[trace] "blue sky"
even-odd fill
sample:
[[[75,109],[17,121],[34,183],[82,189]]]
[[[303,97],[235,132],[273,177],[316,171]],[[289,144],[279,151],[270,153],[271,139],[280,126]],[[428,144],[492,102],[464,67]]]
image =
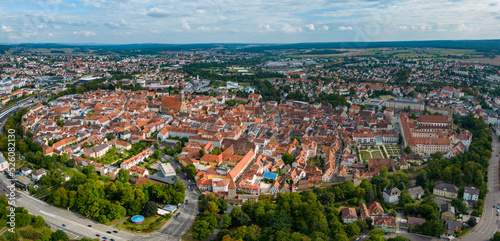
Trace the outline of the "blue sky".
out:
[[[0,43],[93,43],[116,44],[140,43],[266,43],[388,41],[411,40],[461,39],[500,39],[500,3],[496,0],[453,0],[449,1],[433,0],[289,0],[145,0],[1,0],[0,5]]]

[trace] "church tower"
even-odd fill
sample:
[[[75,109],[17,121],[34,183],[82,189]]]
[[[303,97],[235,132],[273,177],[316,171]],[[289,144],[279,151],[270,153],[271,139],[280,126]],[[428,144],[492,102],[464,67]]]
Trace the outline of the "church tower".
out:
[[[181,105],[180,107],[180,111],[181,113],[185,113],[187,112],[187,108],[185,102],[185,97],[184,90],[182,84],[180,84],[179,87],[179,101]]]

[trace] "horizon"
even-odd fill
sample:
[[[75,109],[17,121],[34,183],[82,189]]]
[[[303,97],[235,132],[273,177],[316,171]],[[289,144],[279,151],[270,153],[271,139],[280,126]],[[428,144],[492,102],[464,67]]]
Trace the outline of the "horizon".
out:
[[[395,40],[379,41],[358,42],[350,41],[338,41],[310,42],[280,42],[272,43],[240,42],[210,42],[202,43],[204,42],[182,43],[172,43],[150,42],[116,43],[99,43],[95,42],[85,43],[79,43],[63,42],[59,43],[55,42],[34,42],[12,43],[0,42],[0,45],[8,46],[25,45],[55,45],[78,46],[112,46],[135,45],[234,45],[289,45],[312,44],[323,44],[364,43],[368,44],[373,43],[394,43],[417,42],[458,42],[462,41],[466,42],[471,41],[471,42],[478,41],[500,41],[500,38],[493,38],[491,39],[437,39],[433,40],[429,39],[419,40],[407,40],[393,41]]]

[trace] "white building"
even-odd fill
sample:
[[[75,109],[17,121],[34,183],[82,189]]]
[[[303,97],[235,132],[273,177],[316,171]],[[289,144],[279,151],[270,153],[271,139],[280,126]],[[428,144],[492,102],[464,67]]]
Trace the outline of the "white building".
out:
[[[400,197],[401,192],[398,188],[394,187],[395,188],[387,189],[387,190],[383,192],[383,196],[384,202],[395,204],[397,204],[399,200],[399,195]]]
[[[465,187],[464,191],[463,200],[468,201],[472,201],[474,202],[478,200],[479,198],[480,190],[474,187]]]

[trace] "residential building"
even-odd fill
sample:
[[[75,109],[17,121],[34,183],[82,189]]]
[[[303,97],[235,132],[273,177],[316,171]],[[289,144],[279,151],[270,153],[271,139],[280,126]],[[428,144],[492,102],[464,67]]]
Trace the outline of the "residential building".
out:
[[[465,187],[464,189],[463,200],[468,201],[476,202],[479,198],[480,190],[474,187]]]
[[[458,195],[458,189],[455,185],[446,183],[441,181],[436,183],[435,183],[433,191],[434,196],[435,195],[440,196],[452,199],[452,198],[456,198]]]
[[[343,208],[342,211],[342,217],[343,223],[348,224],[346,223],[356,222],[358,219],[357,213],[355,208]]]
[[[384,232],[389,233],[395,233],[396,231],[396,218],[391,216],[376,216],[375,218],[374,216],[373,228],[376,229],[382,229]]]
[[[394,187],[395,188],[391,188],[384,191],[383,194],[384,202],[390,203],[393,204],[397,204],[399,200],[399,195],[400,197],[401,192],[398,188]]]

